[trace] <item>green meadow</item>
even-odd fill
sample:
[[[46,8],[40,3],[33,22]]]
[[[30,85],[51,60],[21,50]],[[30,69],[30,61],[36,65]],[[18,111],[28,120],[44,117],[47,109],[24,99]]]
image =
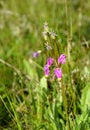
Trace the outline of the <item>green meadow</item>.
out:
[[[90,0],[26,0],[0,0],[0,130],[90,130]],[[51,60],[47,58],[52,58],[52,62]]]

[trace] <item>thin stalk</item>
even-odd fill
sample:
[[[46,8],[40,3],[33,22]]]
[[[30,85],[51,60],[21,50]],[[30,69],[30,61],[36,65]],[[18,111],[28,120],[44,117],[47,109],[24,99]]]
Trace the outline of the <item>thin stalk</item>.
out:
[[[30,76],[25,74],[14,66],[0,58],[0,63],[1,63],[12,69],[20,76],[22,76],[26,79],[30,81],[31,79],[31,77]]]
[[[7,94],[7,98],[9,102],[13,112],[15,117],[15,120],[17,124],[18,130],[22,130],[18,117],[16,112],[15,111],[11,101],[10,100],[10,99]]]
[[[63,83],[61,79],[59,82],[59,83],[62,90],[62,98],[63,106],[65,111],[66,117],[66,119],[68,130],[71,130],[70,127],[69,117],[68,110],[67,98],[66,94],[66,90],[64,86],[63,87]]]
[[[10,115],[14,120],[16,123],[15,118],[8,108],[6,104],[0,94],[0,98],[6,109]]]

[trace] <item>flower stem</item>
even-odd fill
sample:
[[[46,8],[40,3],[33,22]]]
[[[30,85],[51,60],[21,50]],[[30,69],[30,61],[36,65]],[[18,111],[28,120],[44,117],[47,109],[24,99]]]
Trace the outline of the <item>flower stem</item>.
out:
[[[59,82],[61,86],[62,92],[62,99],[63,107],[65,111],[66,118],[66,122],[68,127],[68,130],[72,130],[70,128],[69,116],[68,111],[68,107],[67,100],[66,89],[64,85],[63,87],[63,83],[61,79]]]

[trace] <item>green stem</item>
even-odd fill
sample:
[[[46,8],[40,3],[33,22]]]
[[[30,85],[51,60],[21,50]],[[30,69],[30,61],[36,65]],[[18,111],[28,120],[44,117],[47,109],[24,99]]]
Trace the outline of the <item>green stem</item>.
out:
[[[68,128],[68,130],[70,130],[70,124],[69,120],[68,107],[67,101],[66,90],[65,86],[63,86],[63,84],[62,80],[60,81],[59,81],[61,86],[62,92],[62,99],[63,105],[65,112],[66,116],[66,120]]]

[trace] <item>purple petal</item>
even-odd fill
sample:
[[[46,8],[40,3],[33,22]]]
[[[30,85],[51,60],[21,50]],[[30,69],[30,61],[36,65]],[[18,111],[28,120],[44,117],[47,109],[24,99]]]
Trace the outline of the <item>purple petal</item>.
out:
[[[50,66],[53,64],[54,60],[53,58],[49,57],[47,60],[47,65]]]
[[[39,53],[38,52],[34,52],[33,57],[36,58],[38,57]]]
[[[50,72],[48,65],[45,65],[44,68],[45,75],[48,76]]]
[[[62,78],[62,72],[61,68],[55,68],[54,71],[55,76],[60,79]]]
[[[33,57],[36,58],[37,58],[42,51],[41,50],[37,50],[39,51],[33,53]]]
[[[58,59],[58,63],[65,64],[66,60],[66,56],[63,54],[62,53]]]

